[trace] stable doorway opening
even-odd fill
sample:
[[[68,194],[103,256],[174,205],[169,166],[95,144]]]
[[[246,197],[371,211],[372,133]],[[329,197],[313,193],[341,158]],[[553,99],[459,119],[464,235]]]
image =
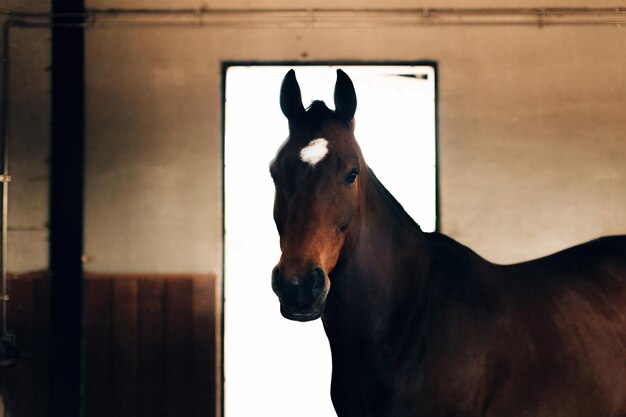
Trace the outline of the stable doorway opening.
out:
[[[432,65],[264,66],[248,66],[232,65],[225,70],[224,180],[225,204],[224,211],[224,416],[242,417],[269,415],[276,417],[336,415],[330,400],[331,360],[328,342],[320,320],[308,323],[291,322],[280,316],[278,299],[272,291],[270,283],[271,270],[280,257],[278,237],[272,218],[274,190],[268,170],[269,163],[288,134],[287,122],[279,108],[279,92],[282,78],[290,68],[295,68],[305,106],[315,99],[322,99],[332,109],[336,68],[342,68],[354,82],[358,100],[355,134],[368,164],[384,184],[425,231],[435,231],[437,223],[436,170],[436,124],[435,69]]]

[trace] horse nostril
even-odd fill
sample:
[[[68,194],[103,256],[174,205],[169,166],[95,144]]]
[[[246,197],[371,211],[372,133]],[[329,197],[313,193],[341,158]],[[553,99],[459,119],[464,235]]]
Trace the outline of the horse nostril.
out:
[[[301,304],[305,305],[310,303],[320,297],[324,290],[325,286],[325,271],[320,267],[316,267],[298,278],[289,279],[279,268],[275,267],[272,273],[272,289],[283,302],[290,303]]]
[[[282,273],[280,271],[278,267],[275,267],[272,272],[272,288],[275,293],[280,297],[283,293],[283,290],[286,280]]]
[[[322,293],[324,289],[325,285],[325,273],[323,269],[319,267],[314,268],[310,274],[310,278],[312,283],[311,287],[311,291],[314,298],[319,297]]]

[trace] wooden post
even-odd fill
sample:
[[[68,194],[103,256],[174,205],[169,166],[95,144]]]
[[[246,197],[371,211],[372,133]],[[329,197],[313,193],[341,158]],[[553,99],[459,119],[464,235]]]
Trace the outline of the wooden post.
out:
[[[83,0],[52,0],[52,8],[54,15],[52,33],[51,108],[50,226],[51,317],[51,417],[80,417],[82,413],[82,344],[83,336],[82,267],[81,260],[83,240],[83,202],[85,129],[84,92],[84,37],[83,28],[79,26],[83,19],[84,5]]]

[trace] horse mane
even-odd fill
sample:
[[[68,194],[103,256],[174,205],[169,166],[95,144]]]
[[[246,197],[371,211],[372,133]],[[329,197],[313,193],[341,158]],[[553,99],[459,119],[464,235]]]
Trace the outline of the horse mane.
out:
[[[486,298],[488,294],[485,283],[468,279],[472,276],[467,272],[474,262],[488,262],[470,248],[445,235],[436,232],[426,234],[391,193],[386,188],[368,166],[368,174],[386,204],[403,223],[403,225],[422,237],[426,237],[432,246],[439,255],[434,254],[428,267],[446,272],[433,275],[435,281],[423,283],[426,287],[421,289],[422,296],[428,292],[427,288],[436,288],[439,292],[439,297],[445,294],[467,305],[475,306],[478,300],[486,306],[488,305]]]
[[[380,181],[374,173],[372,169],[368,166],[368,175],[371,179],[377,190],[379,190],[383,199],[386,203],[403,221],[409,228],[418,233],[423,233],[418,223],[408,214],[404,208]]]

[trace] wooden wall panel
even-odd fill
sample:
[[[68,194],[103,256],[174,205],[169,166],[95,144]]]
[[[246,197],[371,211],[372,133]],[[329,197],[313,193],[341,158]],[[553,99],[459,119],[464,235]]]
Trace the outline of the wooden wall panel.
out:
[[[139,284],[137,280],[113,280],[113,310],[112,315],[114,324],[113,329],[113,335],[112,354],[115,359],[112,370],[114,387],[112,398],[113,416],[137,417],[137,411],[138,359],[137,347],[138,343],[138,290]]]
[[[138,349],[138,373],[140,383],[138,387],[138,403],[139,417],[153,417],[164,416],[166,390],[165,386],[164,361],[165,340],[164,327],[165,314],[164,305],[164,280],[140,280],[139,285],[139,317],[138,336],[139,340]]]
[[[193,285],[193,303],[194,359],[196,366],[194,370],[194,402],[195,406],[193,417],[206,417],[208,410],[215,410],[216,415],[221,414],[217,408],[216,387],[219,369],[217,365],[220,361],[217,356],[216,327],[215,312],[215,304],[217,287],[215,280],[195,279]]]
[[[84,282],[84,313],[85,317],[84,340],[84,415],[91,417],[113,417],[110,396],[102,394],[111,392],[114,387],[112,379],[112,368],[114,361],[112,354],[112,335],[113,324],[111,312],[112,298],[112,280],[94,280]]]
[[[165,295],[166,316],[165,321],[165,379],[169,386],[168,393],[165,397],[166,403],[166,415],[171,417],[180,416],[191,416],[193,408],[193,392],[194,388],[193,379],[194,362],[193,357],[193,333],[192,298],[193,284],[192,280],[171,280],[166,282]]]
[[[217,356],[216,327],[216,284],[214,275],[103,275],[87,274],[84,286],[84,343],[84,407],[85,415],[91,417],[140,417],[215,416],[218,411],[216,407]],[[50,323],[49,316],[50,294],[49,282],[45,274],[11,278],[9,288],[12,299],[9,310],[10,328],[17,336],[18,343],[24,354],[33,358],[20,360],[14,366],[0,370],[0,384],[6,398],[7,415],[16,417],[49,416],[50,389],[49,354]]]
[[[50,344],[50,285],[49,280],[41,278],[32,280],[32,297],[33,301],[32,314],[32,343],[30,350],[32,357],[32,365],[33,375],[32,382],[33,386],[32,399],[33,415],[37,417],[45,417],[49,415],[50,393],[50,377],[49,354],[48,348]]]
[[[8,368],[2,369],[2,373],[5,395],[5,406],[11,416],[17,417],[34,415],[34,410],[32,398],[33,394],[33,380],[38,377],[33,375],[33,361],[47,360],[47,358],[33,357],[33,333],[42,330],[33,328],[33,290],[32,279],[10,280],[8,289],[11,299],[9,313],[9,330],[15,335],[22,354],[28,356]]]

